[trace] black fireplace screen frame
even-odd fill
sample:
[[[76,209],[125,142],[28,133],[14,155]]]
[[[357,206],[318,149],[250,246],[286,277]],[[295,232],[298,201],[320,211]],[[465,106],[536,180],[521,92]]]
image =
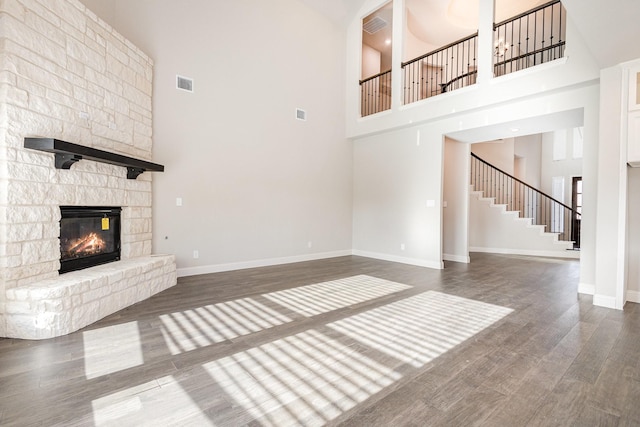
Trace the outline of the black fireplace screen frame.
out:
[[[87,206],[60,206],[61,217],[60,228],[62,235],[63,221],[84,218],[91,218],[100,219],[105,218],[109,225],[109,231],[114,231],[113,235],[114,247],[112,251],[99,253],[86,256],[63,259],[63,235],[60,236],[60,246],[61,256],[59,273],[61,274],[111,262],[120,260],[121,254],[121,207]]]

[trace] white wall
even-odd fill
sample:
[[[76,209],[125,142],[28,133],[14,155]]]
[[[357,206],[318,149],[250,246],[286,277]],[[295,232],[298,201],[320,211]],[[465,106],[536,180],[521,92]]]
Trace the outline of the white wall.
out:
[[[571,206],[572,202],[572,178],[582,176],[582,158],[573,158],[573,142],[574,129],[566,129],[553,132],[549,132],[542,135],[542,157],[540,178],[541,177],[540,189],[547,194],[552,195],[552,185],[553,177],[564,177],[564,204]],[[553,154],[554,146],[559,140],[561,144],[566,144],[566,153],[564,157],[554,160]]]
[[[622,134],[621,136],[622,76],[622,69],[616,66],[601,71],[600,88],[600,138],[601,142],[598,152],[598,174],[597,185],[598,201],[597,216],[598,224],[596,236],[597,245],[596,250],[597,263],[596,274],[596,283],[594,289],[594,304],[622,309],[624,301],[622,290],[625,280],[626,216],[626,162],[621,162],[622,156],[626,156],[626,150],[621,151]],[[585,181],[583,185],[586,190],[590,184]]]
[[[442,209],[424,210],[427,199],[444,200],[437,197],[439,186],[447,187],[446,177],[451,173],[467,176],[468,161],[461,156],[451,158],[444,162],[444,171],[437,163],[442,160],[441,142],[445,136],[458,130],[462,122],[471,129],[482,127],[488,117],[503,117],[515,111],[525,117],[546,114],[552,111],[569,111],[582,108],[585,120],[585,156],[591,163],[596,159],[598,127],[598,84],[582,87],[570,88],[562,92],[495,106],[479,112],[461,113],[449,118],[357,139],[354,144],[354,249],[356,253],[383,259],[401,260],[419,265],[437,266],[448,252],[441,252],[441,241],[449,251],[448,232],[452,228],[467,229],[467,216],[459,216],[455,224],[442,217]],[[581,252],[581,284],[595,286],[595,246],[592,233],[585,233],[585,227],[593,233],[595,229],[595,188],[585,185],[583,225],[582,235],[587,235],[586,246]],[[420,250],[410,253],[408,245],[402,252],[399,245],[410,237],[415,238]],[[420,230],[430,231],[408,234],[417,222]],[[441,228],[444,233],[444,240],[436,234]],[[419,130],[421,145],[416,145]],[[585,173],[593,180],[594,173]],[[457,236],[461,242],[467,237]],[[426,140],[428,143],[426,153],[424,144]]]
[[[585,157],[596,158],[598,126],[598,84],[592,84],[538,97],[497,105],[483,110],[457,114],[447,118],[357,139],[354,144],[354,252],[383,259],[401,260],[419,265],[438,266],[443,259],[442,246],[442,236],[438,235],[443,225],[442,209],[425,209],[428,200],[442,201],[443,176],[448,176],[442,167],[453,168],[455,173],[466,174],[468,161],[459,156],[455,161],[443,163],[442,140],[462,127],[471,129],[483,127],[488,117],[506,117],[517,112],[524,117],[548,114],[557,111],[570,111],[582,107],[585,118],[585,134],[590,135],[585,141]],[[595,271],[592,252],[595,246],[591,240],[591,245],[580,254],[589,261],[581,265],[581,279],[588,283],[594,283]],[[591,212],[583,216],[583,235],[585,221],[588,227],[594,227],[592,214],[595,210],[594,194],[585,195],[585,209]],[[413,250],[406,246],[405,251],[400,251],[400,245],[410,238],[419,246]],[[451,226],[463,229],[467,226],[462,222]]]
[[[330,21],[297,0],[212,2],[207,0],[138,2],[116,0],[114,26],[149,54],[155,60],[154,102],[154,160],[166,165],[166,171],[154,180],[154,252],[176,253],[180,275],[351,253],[352,147],[345,138],[344,83],[344,35]],[[194,79],[194,94],[175,89],[176,73]],[[307,122],[295,120],[295,108],[307,110]],[[176,207],[177,197],[183,198],[183,207]],[[193,250],[199,250],[199,259],[193,259]]]
[[[535,134],[515,138],[514,155],[518,158],[522,159],[523,169],[520,177],[516,172],[515,176],[535,188],[540,188],[541,153],[541,134]]]
[[[404,45],[403,57],[403,61],[408,61],[423,55],[438,48],[426,43],[418,38],[410,31],[410,24],[406,26],[404,33],[405,40]],[[409,16],[405,8],[405,19],[414,19]]]
[[[627,237],[628,235],[628,269],[627,280],[629,301],[640,302],[640,221],[637,220],[638,212],[640,212],[640,168],[628,168],[628,202],[627,211],[629,216]]]
[[[599,67],[578,33],[570,15],[567,20],[567,48],[565,58],[515,73],[495,78],[479,78],[491,75],[492,38],[493,32],[490,19],[483,19],[479,29],[478,53],[479,79],[478,84],[402,107],[400,97],[395,97],[390,111],[364,118],[359,117],[359,89],[357,84],[347,84],[347,136],[358,138],[354,155],[354,165],[369,162],[382,163],[385,159],[375,157],[386,155],[392,148],[380,152],[365,144],[371,138],[375,138],[376,146],[397,144],[398,129],[422,129],[430,140],[441,140],[446,134],[497,125],[507,126],[513,122],[576,109],[582,111],[584,119],[584,143],[583,176],[585,188],[582,227],[581,273],[580,282],[583,291],[596,287],[596,220],[597,198],[599,131]],[[363,5],[357,18],[352,21],[347,31],[347,52],[357,52],[361,47],[359,43],[360,18],[380,5],[383,1],[369,0]],[[403,236],[389,236],[387,232],[384,236],[368,236],[370,248],[380,248],[387,241],[399,241]],[[347,82],[357,82],[360,66],[358,61],[347,61]],[[409,210],[394,213],[397,220],[419,216],[421,212]],[[493,9],[493,0],[480,0],[481,16]],[[401,93],[403,82],[395,72],[393,94]],[[354,206],[361,197],[360,192],[370,190],[355,185]],[[401,47],[402,35],[396,32],[393,40],[396,51]],[[442,223],[441,218],[433,218],[428,227],[438,229]],[[354,246],[355,242],[355,229],[362,218],[354,211]],[[442,180],[442,175],[429,173],[429,180]],[[439,158],[442,152],[435,149],[430,158]],[[440,242],[429,242],[431,249]],[[414,163],[414,159],[406,158],[407,163]],[[439,259],[433,258],[428,263],[435,263]],[[541,132],[531,128],[531,134]],[[395,66],[399,67],[400,55]],[[386,210],[381,208],[380,216]],[[371,233],[379,232],[372,228]]]
[[[167,163],[167,172],[156,182],[157,238],[155,250],[178,252],[178,262],[184,267],[235,265],[249,260],[304,255],[309,235],[323,234],[321,249],[314,243],[313,250],[334,252],[350,247],[350,167],[351,153],[341,131],[346,108],[346,136],[357,138],[353,161],[355,177],[353,245],[357,250],[407,259],[414,256],[423,264],[437,265],[440,259],[442,215],[438,206],[426,216],[414,199],[441,201],[442,189],[442,155],[442,138],[449,133],[576,109],[583,111],[585,124],[583,174],[585,186],[581,262],[581,289],[596,288],[596,234],[601,218],[596,223],[598,172],[611,173],[598,158],[599,135],[598,67],[568,16],[566,58],[499,78],[479,78],[479,84],[401,107],[402,80],[394,73],[392,110],[372,117],[359,118],[359,84],[362,17],[385,2],[378,0],[366,1],[347,29],[345,53],[343,33],[293,0],[267,4],[245,1],[213,3],[202,0],[191,2],[192,8],[167,0],[136,2],[115,0],[118,29],[156,59],[155,110],[155,159]],[[395,165],[411,165],[396,178],[396,170],[383,166],[379,178],[367,163],[384,165],[386,155],[413,140],[418,129],[431,148],[415,158],[408,149],[400,149]],[[479,39],[479,77],[491,75],[492,31],[490,19],[483,19]],[[406,221],[417,217],[431,238],[420,237],[417,242],[424,246],[412,254],[396,249],[405,237]],[[399,197],[388,191],[375,199],[376,205],[366,206],[371,184],[390,177],[396,190],[410,193]],[[397,68],[402,56],[402,14],[394,15],[394,62]],[[177,93],[173,88],[176,72],[196,79],[196,94]],[[286,121],[297,105],[309,109],[310,122],[291,124]],[[365,221],[378,217],[393,225],[385,231]],[[493,0],[481,0],[480,11],[493,10]],[[183,196],[186,205],[179,210],[174,206],[176,196]],[[389,205],[398,197],[412,201],[403,205]],[[182,216],[190,222],[184,231],[177,225]],[[200,260],[190,259],[195,244],[201,255]],[[193,196],[204,194],[206,202],[194,202]],[[599,251],[612,249],[598,241]],[[346,82],[339,76],[346,65]],[[616,183],[602,190],[619,190]],[[293,141],[305,141],[304,149]],[[318,127],[310,119],[319,117]]]
[[[447,204],[443,208],[443,260],[469,263],[469,229],[468,225],[469,211],[469,187],[470,149],[473,145],[455,141],[449,138],[445,138],[444,163],[443,200]]]
[[[116,3],[115,1],[101,0],[80,0],[84,5],[103,20],[112,26],[114,25],[115,19]]]
[[[496,141],[471,144],[471,151],[479,157],[491,164],[512,175],[535,188],[540,189],[541,173],[541,142],[542,138],[541,134],[536,134],[512,138],[506,138]]]
[[[474,143],[471,147],[471,152],[475,154],[483,160],[511,175],[514,175],[514,156],[515,152],[514,143],[514,138],[506,138],[504,139],[490,142]]]
[[[627,219],[627,270],[626,275],[627,291],[626,296],[628,301],[640,303],[640,222],[637,218],[640,211],[640,167],[628,167],[627,172],[627,205],[626,209]],[[640,59],[624,65],[623,69],[629,69],[629,100],[628,108],[625,115],[627,127],[626,137],[627,141],[627,161],[633,161],[639,142],[638,136],[634,131],[634,117],[631,115],[636,113],[638,100],[640,99],[640,85],[637,80],[637,71],[640,64]]]
[[[420,128],[411,128],[387,134],[360,139],[354,142],[354,179],[353,246],[355,254],[441,269],[441,211],[442,189],[442,137]]]
[[[379,51],[363,43],[362,50],[362,79],[368,78],[381,72],[381,68],[380,67],[381,63],[380,59],[381,55]]]

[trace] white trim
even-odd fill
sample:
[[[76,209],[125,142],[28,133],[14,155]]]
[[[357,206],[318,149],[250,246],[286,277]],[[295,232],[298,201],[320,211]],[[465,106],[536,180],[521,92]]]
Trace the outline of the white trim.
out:
[[[569,56],[565,54],[563,57],[531,67],[524,68],[524,69],[509,73],[499,76],[493,76],[489,81],[490,84],[498,84],[502,81],[505,81],[523,77],[529,74],[539,73],[541,71],[558,67],[567,63]]]
[[[627,302],[640,303],[640,292],[638,291],[634,291],[628,290],[626,296],[627,294]]]
[[[623,69],[621,80],[621,103],[620,110],[622,118],[620,122],[619,161],[619,182],[618,205],[618,241],[617,250],[618,252],[616,270],[616,282],[615,309],[622,310],[626,301],[628,263],[627,246],[627,234],[628,230],[627,223],[628,176],[627,166],[628,148],[628,99],[629,95],[628,88],[628,82],[629,74],[628,70]]]
[[[470,237],[470,193],[473,189],[473,186],[470,184],[465,187],[464,203],[463,207],[465,223],[464,225],[465,227],[464,234],[465,232],[465,248],[464,252],[469,260],[468,263],[470,263],[469,251]],[[465,175],[469,184],[471,177],[471,144],[467,144],[465,168]]]
[[[434,98],[431,96],[423,99],[399,106],[398,111],[402,111],[409,110],[432,103],[434,103]],[[473,85],[465,86],[455,90],[455,94],[463,94],[466,92],[470,92],[477,91],[477,85],[475,84]],[[451,97],[454,90],[438,94],[439,99],[446,99],[446,97]]]
[[[637,94],[636,95],[637,85],[637,74],[640,73],[640,67],[636,66],[629,68],[623,65],[623,82],[628,82],[627,85],[628,86],[627,95],[628,110],[631,111],[637,110],[640,108],[640,104],[636,104],[636,100]]]
[[[607,308],[616,309],[622,310],[622,307],[618,308],[616,305],[616,297],[601,295],[594,295],[593,298],[593,305]]]
[[[493,253],[497,254],[518,255],[531,256],[548,257],[572,259],[580,259],[580,252],[571,250],[557,251],[535,250],[518,249],[498,248],[470,247],[469,252]]]
[[[394,262],[429,268],[436,269],[444,269],[444,262],[437,262],[427,261],[420,259],[401,257],[393,255],[369,252],[365,251],[353,250],[353,255],[376,259]]]
[[[595,293],[595,285],[591,284],[588,284],[580,282],[578,286],[578,293],[581,294],[590,295],[594,295]]]
[[[464,263],[470,263],[470,257],[468,256],[458,255],[446,254],[447,253],[443,254],[443,259],[444,261],[448,261]]]
[[[347,250],[339,251],[294,256],[255,260],[231,263],[210,265],[194,267],[177,268],[177,277],[183,277],[197,275],[223,272],[253,268],[270,266],[325,259],[352,255],[352,251]]]
[[[392,81],[391,106],[391,111],[397,111],[403,104],[403,81],[401,73],[394,70],[403,60],[404,49],[401,42],[405,39],[404,30],[406,28],[405,19],[406,15],[405,10],[405,4],[404,0],[392,0],[392,50],[391,54],[392,58],[392,72],[391,77]]]

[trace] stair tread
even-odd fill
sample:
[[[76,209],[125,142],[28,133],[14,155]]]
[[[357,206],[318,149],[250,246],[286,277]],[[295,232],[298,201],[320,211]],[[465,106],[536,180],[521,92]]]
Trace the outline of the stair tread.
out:
[[[537,229],[541,238],[547,239],[548,244],[550,244],[558,250],[573,250],[574,241],[559,240],[561,232],[555,232],[547,231],[548,225],[534,223],[534,219],[530,217],[520,217],[521,213],[517,210],[508,210],[510,204],[500,203],[496,203],[495,197],[484,197],[482,191],[471,190],[471,194],[477,198],[480,202],[484,202],[488,204],[490,208],[495,208],[500,209],[502,215],[510,215],[514,221],[518,222],[528,229]]]

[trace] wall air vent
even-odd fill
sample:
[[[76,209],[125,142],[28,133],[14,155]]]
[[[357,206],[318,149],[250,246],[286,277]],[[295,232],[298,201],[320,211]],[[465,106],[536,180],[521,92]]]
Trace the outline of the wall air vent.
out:
[[[363,30],[369,34],[373,34],[379,31],[384,28],[388,23],[383,19],[378,16],[374,16],[373,18],[368,21],[363,23]]]
[[[190,92],[193,92],[193,79],[177,75],[177,88],[183,90]]]
[[[296,119],[304,121],[306,121],[306,111],[301,109],[296,109]]]

